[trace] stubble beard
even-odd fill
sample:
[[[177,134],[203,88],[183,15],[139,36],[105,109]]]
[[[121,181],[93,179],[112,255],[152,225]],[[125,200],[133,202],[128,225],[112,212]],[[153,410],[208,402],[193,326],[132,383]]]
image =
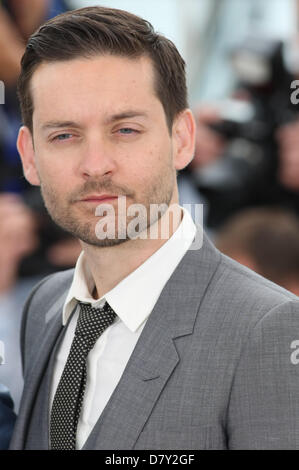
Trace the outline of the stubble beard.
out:
[[[120,238],[119,235],[120,228],[117,222],[118,218],[117,213],[114,221],[115,225],[115,237],[100,239],[96,236],[95,227],[100,217],[96,217],[94,211],[88,210],[91,220],[83,221],[79,210],[77,216],[74,207],[77,203],[78,195],[90,194],[93,191],[99,193],[106,192],[112,194],[120,194],[127,197],[127,209],[128,207],[128,200],[133,200],[133,203],[143,204],[146,209],[147,217],[142,218],[139,225],[139,233],[144,231],[154,224],[162,217],[163,213],[157,213],[156,217],[150,217],[150,208],[151,204],[165,204],[168,208],[173,196],[176,171],[168,165],[166,170],[155,179],[145,193],[143,193],[138,201],[134,200],[134,194],[124,188],[116,188],[111,182],[106,180],[101,182],[93,180],[85,184],[82,189],[63,201],[57,196],[57,192],[50,186],[41,180],[41,192],[44,202],[49,214],[54,222],[71,235],[89,245],[100,247],[110,247],[119,245],[126,242],[131,239],[127,229],[130,221],[133,217],[129,217],[125,214],[126,222],[126,236]]]

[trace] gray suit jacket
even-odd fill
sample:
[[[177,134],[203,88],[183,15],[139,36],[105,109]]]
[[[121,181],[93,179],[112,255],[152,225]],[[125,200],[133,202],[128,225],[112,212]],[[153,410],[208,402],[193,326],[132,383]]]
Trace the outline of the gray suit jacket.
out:
[[[205,236],[203,246],[199,251],[188,251],[165,286],[145,326],[118,385],[85,444],[84,449],[263,449],[299,449],[299,365],[296,360],[295,340],[299,340],[299,308],[298,297],[259,276],[219,253]],[[62,307],[74,274],[71,270],[50,276],[34,289],[25,307],[22,334],[25,387],[18,419],[11,445],[11,449],[48,449],[48,402],[55,352],[63,334],[61,319]]]

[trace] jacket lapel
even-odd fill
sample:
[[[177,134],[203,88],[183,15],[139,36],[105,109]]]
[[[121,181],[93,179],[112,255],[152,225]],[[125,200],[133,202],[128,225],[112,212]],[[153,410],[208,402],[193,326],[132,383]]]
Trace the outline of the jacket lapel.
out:
[[[203,247],[198,251],[189,250],[184,257],[164,288],[143,330],[119,383],[85,444],[83,449],[129,449],[133,448],[159,397],[169,378],[175,369],[180,360],[174,341],[178,337],[192,334],[201,301],[219,262],[220,257],[219,253],[205,236]]]
[[[46,315],[45,320],[44,328],[40,331],[39,336],[36,340],[36,347],[31,357],[31,362],[27,369],[27,372],[24,378],[25,385],[20,408],[17,427],[10,446],[15,449],[23,449],[25,445],[27,430],[30,422],[30,418],[36,398],[37,393],[48,363],[50,356],[58,337],[62,329],[61,310],[65,297],[64,293],[56,304],[56,308],[54,313],[53,306]]]

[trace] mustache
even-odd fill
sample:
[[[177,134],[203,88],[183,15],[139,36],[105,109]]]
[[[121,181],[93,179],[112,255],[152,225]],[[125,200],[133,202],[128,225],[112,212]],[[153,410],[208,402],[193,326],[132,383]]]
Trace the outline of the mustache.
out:
[[[75,202],[83,198],[93,192],[98,193],[104,193],[115,194],[121,196],[125,196],[132,197],[134,194],[126,187],[113,184],[111,181],[100,181],[93,180],[89,181],[86,181],[82,187],[73,192],[70,196],[70,201]]]

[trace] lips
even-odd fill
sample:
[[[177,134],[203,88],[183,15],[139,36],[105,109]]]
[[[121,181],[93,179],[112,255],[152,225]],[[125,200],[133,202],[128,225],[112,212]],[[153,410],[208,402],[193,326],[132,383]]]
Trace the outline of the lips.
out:
[[[83,198],[82,201],[91,202],[101,202],[109,200],[117,199],[118,197],[117,195],[113,195],[107,194],[100,195],[92,194],[93,195],[89,195]]]

